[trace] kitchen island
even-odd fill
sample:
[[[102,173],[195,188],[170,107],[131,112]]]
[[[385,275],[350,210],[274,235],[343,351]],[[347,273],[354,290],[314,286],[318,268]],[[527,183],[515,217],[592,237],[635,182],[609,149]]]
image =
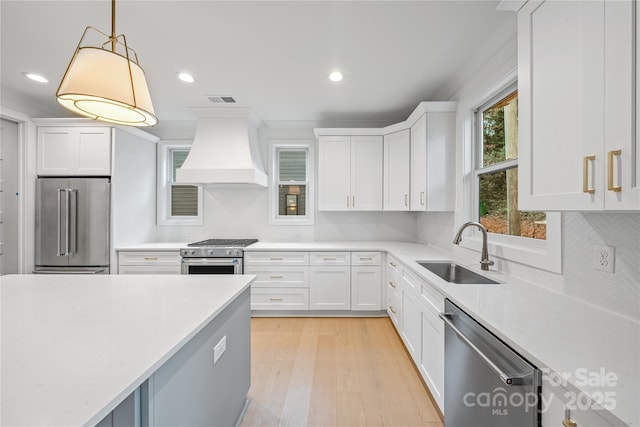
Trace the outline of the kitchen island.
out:
[[[1,425],[111,425],[111,417],[126,417],[127,421],[138,420],[144,425],[202,425],[212,418],[231,425],[242,415],[250,382],[250,285],[255,276],[231,275],[218,276],[196,275],[173,276],[59,275],[10,275],[0,277],[2,334],[1,351]],[[218,348],[218,359],[214,365],[214,347]]]

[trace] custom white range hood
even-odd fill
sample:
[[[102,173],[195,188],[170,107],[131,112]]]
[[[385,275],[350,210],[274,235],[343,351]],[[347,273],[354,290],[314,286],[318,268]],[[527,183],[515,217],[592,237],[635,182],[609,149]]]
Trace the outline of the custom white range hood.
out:
[[[176,170],[176,183],[205,184],[236,184],[267,187],[268,183],[258,143],[258,129],[262,122],[249,108],[194,108],[193,112],[197,115],[197,125],[194,141],[188,155],[181,168]]]

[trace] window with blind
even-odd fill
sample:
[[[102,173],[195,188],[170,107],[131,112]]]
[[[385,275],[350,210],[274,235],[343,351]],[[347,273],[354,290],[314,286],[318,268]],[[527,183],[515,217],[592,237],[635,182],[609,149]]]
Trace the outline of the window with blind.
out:
[[[198,217],[198,186],[192,185],[175,184],[176,170],[182,166],[189,152],[189,149],[170,149],[171,167],[171,182],[170,186],[171,190],[170,199],[170,217]]]
[[[278,216],[306,216],[307,212],[307,188],[308,184],[307,169],[307,149],[287,149],[281,148],[277,150],[277,161],[278,169],[277,173],[278,203]]]
[[[159,141],[158,146],[157,179],[157,225],[203,225],[203,189],[202,185],[176,183],[176,172],[184,163],[189,153],[191,141]]]
[[[273,225],[313,225],[314,221],[313,194],[313,189],[311,180],[313,176],[313,142],[305,140],[279,140],[269,142],[271,184],[269,190],[269,223]]]

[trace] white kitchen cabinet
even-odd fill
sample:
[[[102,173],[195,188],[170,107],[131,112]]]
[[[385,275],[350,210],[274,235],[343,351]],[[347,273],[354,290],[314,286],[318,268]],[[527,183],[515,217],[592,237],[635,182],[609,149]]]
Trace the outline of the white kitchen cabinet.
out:
[[[410,171],[411,175],[410,184],[410,210],[415,211],[454,211],[455,193],[455,111],[448,112],[430,112],[423,114],[410,128]]]
[[[181,257],[179,251],[118,251],[118,274],[181,274]]]
[[[404,342],[415,363],[419,363],[421,351],[421,343],[422,317],[416,296],[411,290],[405,287],[405,283],[403,280],[401,287],[401,319],[400,323],[401,327],[400,332]]]
[[[44,176],[69,176],[73,175],[94,176],[111,176],[111,128],[90,126],[83,127],[51,126],[49,127],[38,127],[37,136],[37,174]]]
[[[635,110],[633,89],[638,78],[634,71],[634,36],[637,23],[632,1],[598,1],[585,2],[528,1],[518,13],[519,169],[519,207],[524,210],[640,210],[640,187],[637,145],[633,130],[638,116]]]
[[[410,129],[406,129],[384,136],[384,177],[383,200],[383,210],[392,211],[398,211],[409,210],[410,206],[409,202],[410,182]]]
[[[376,252],[372,253],[366,253],[354,252],[351,256],[352,267],[351,268],[351,310],[356,311],[366,310],[375,311],[382,309],[382,293],[381,280],[380,253]]]
[[[244,261],[244,273],[257,275],[256,279],[251,286],[251,310],[309,310],[309,264],[310,256],[308,252],[245,252]]]
[[[437,292],[432,286],[422,281],[421,286],[420,304],[421,318],[421,349],[418,367],[432,395],[439,406],[441,411],[444,411],[444,347],[445,343],[444,326],[444,322],[439,318],[439,314],[443,311],[444,303],[444,297]]]
[[[351,298],[350,273],[351,267],[347,266],[310,266],[309,293],[309,308],[312,310],[351,310]]]
[[[318,209],[328,211],[360,210],[369,211],[382,210],[382,177],[383,141],[381,136],[320,136],[318,143]]]

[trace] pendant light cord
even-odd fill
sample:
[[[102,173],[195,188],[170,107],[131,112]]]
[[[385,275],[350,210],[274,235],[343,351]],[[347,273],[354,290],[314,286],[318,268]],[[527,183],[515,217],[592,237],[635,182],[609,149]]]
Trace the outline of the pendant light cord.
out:
[[[116,1],[112,0],[112,17],[111,34],[112,52],[114,52],[115,54],[116,48],[116,32],[115,28],[116,14]]]

